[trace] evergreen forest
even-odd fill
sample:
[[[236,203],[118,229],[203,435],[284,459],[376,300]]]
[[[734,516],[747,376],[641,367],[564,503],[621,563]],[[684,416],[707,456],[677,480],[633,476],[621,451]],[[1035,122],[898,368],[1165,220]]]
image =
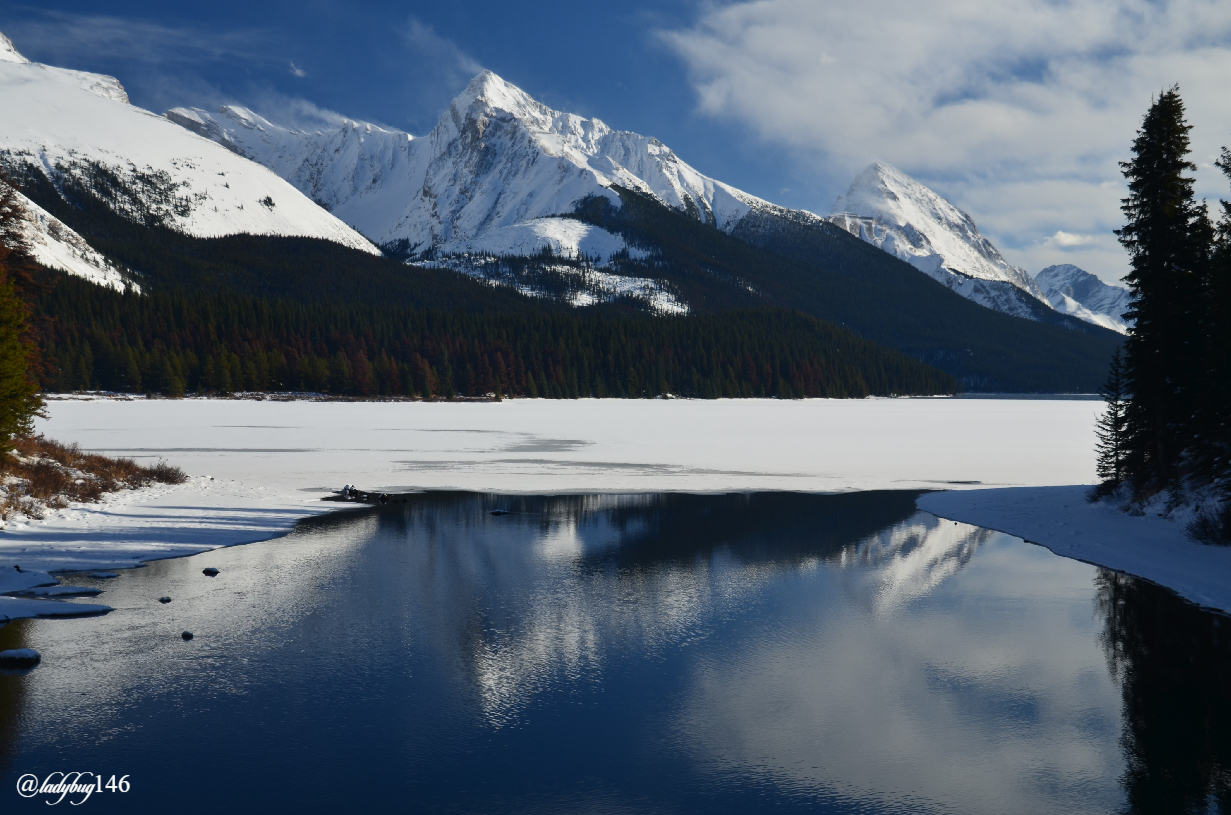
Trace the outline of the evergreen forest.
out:
[[[1202,541],[1231,543],[1231,423],[1227,414],[1231,388],[1231,203],[1222,200],[1219,220],[1213,223],[1205,202],[1196,200],[1193,190],[1195,165],[1190,161],[1190,129],[1178,87],[1172,87],[1153,101],[1133,142],[1131,160],[1121,163],[1130,190],[1121,207],[1127,222],[1117,233],[1132,261],[1127,279],[1133,298],[1128,317],[1136,321],[1120,356],[1115,358],[1103,392],[1109,407],[1099,424],[1099,470],[1103,483],[1095,495],[1109,495],[1125,488],[1136,505],[1162,495],[1169,510],[1190,502],[1203,508],[1189,531]],[[1224,148],[1217,166],[1231,179],[1231,150]]]
[[[507,395],[550,398],[687,396],[692,397],[858,397],[897,394],[932,395],[954,393],[957,384],[951,376],[906,355],[809,316],[780,309],[745,310],[687,317],[605,312],[579,313],[556,310],[472,313],[363,302],[302,301],[282,296],[264,297],[234,293],[192,294],[181,290],[121,293],[60,275],[53,286],[34,300],[49,370],[43,384],[52,392],[97,389],[178,396],[188,392],[291,391],[360,396],[474,397]]]
[[[780,309],[796,311],[894,350],[949,374],[961,390],[1015,392],[1094,392],[1105,377],[1107,361],[1123,338],[1111,332],[1050,311],[1047,323],[1012,317],[974,304],[894,257],[827,224],[775,222],[774,227],[732,236],[629,190],[617,190],[624,203],[618,210],[605,201],[584,201],[572,216],[621,234],[633,246],[654,248],[648,258],[617,260],[612,273],[652,278],[690,306],[691,314],[720,322],[730,313]],[[201,295],[248,297],[299,302],[315,314],[326,304],[487,315],[518,313],[543,316],[563,312],[578,317],[646,319],[645,304],[627,298],[576,311],[551,296],[563,293],[531,259],[499,258],[517,281],[550,296],[534,298],[430,264],[416,266],[316,240],[251,236],[199,240],[166,228],[156,212],[141,212],[138,202],[125,199],[123,208],[107,197],[118,185],[100,167],[95,174],[64,174],[54,187],[41,172],[13,178],[22,191],[108,256],[132,270],[144,293],[194,299]],[[758,380],[723,385],[690,362],[673,388],[692,382],[691,367],[711,385],[683,388],[679,393],[786,393],[775,382],[792,383],[788,365],[773,383],[764,379],[766,359],[757,362]],[[93,329],[65,324],[52,339],[61,357],[69,336],[86,337]],[[76,320],[81,312],[54,314],[64,298],[40,305],[43,314],[61,321]],[[871,392],[878,392],[876,373],[864,377]],[[640,372],[635,390],[621,384],[627,394],[646,387]],[[813,325],[783,317],[775,325]],[[901,393],[914,392],[906,382],[889,389]],[[587,262],[554,258],[549,265]],[[62,387],[67,380],[47,380],[48,387]],[[805,384],[803,394],[827,392],[826,388],[811,389]],[[380,350],[366,349],[370,363]],[[732,375],[742,377],[732,362]]]

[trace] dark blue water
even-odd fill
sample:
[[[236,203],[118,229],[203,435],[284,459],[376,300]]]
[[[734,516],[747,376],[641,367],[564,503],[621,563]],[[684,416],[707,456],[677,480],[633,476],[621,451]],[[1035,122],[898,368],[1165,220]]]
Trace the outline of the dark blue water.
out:
[[[1064,559],[1010,537],[916,513],[910,492],[840,496],[760,495],[513,498],[450,493],[419,496],[403,505],[316,520],[280,540],[154,564],[99,584],[114,612],[101,618],[21,621],[0,629],[0,649],[29,646],[42,651],[44,664],[27,674],[0,675],[0,812],[46,812],[45,796],[25,800],[15,793],[18,776],[65,771],[129,777],[130,791],[96,793],[74,811],[121,812],[924,812],[986,813],[1227,811],[1231,754],[1231,670],[1224,618],[1197,610],[1153,586]]]

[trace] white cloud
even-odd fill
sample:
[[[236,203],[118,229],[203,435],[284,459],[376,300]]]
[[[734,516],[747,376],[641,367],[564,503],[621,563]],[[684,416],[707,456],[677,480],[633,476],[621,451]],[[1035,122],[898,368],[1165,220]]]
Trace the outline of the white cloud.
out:
[[[458,74],[468,79],[482,70],[482,65],[470,56],[451,40],[441,36],[430,26],[411,16],[402,32],[403,41],[421,60],[430,61],[437,71],[444,74]]]
[[[306,76],[306,71],[296,66],[294,62],[290,60],[289,64],[289,68],[291,73],[298,78],[302,78]]]
[[[970,213],[1013,262],[1024,264],[1041,249],[1064,249],[1055,233],[1108,236],[1121,222],[1119,203],[1124,191],[1117,161],[1123,159],[1152,96],[1176,81],[1188,106],[1200,195],[1225,197],[1225,179],[1209,168],[1221,144],[1231,142],[1231,107],[1226,104],[1225,78],[1231,74],[1231,4],[1221,0],[1026,0],[1010,4],[946,0],[924,3],[907,0],[869,0],[863,3],[763,0],[705,8],[691,28],[660,32],[661,39],[686,63],[701,113],[742,123],[764,140],[791,150],[839,193],[850,176],[875,159],[891,162],[940,192]],[[1127,267],[1122,251],[1091,252],[1092,271],[1111,281]]]
[[[1094,243],[1095,239],[1091,236],[1074,234],[1066,232],[1062,230],[1057,230],[1057,232],[1043,241],[1045,245],[1063,248],[1070,248],[1088,245]]]
[[[5,23],[9,37],[49,64],[66,65],[85,54],[92,58],[121,58],[160,66],[234,60],[257,63],[269,62],[272,51],[283,43],[278,32],[262,29],[238,29],[216,30],[170,26],[148,19],[122,17],[103,14],[77,14],[26,7],[18,7],[27,14]]]

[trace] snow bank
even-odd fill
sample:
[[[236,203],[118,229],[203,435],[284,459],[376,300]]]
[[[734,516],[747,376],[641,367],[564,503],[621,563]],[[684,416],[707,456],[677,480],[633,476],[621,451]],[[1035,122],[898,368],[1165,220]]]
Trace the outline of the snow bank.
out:
[[[64,617],[85,616],[104,613],[112,610],[110,606],[98,604],[79,603],[45,599],[31,599],[0,596],[0,621],[34,617]]]
[[[20,568],[20,564],[0,566],[0,594],[8,594],[44,586],[56,586],[58,582],[56,578],[49,573]]]
[[[1231,613],[1231,547],[1204,546],[1187,539],[1182,524],[1156,515],[1131,516],[1106,503],[1090,504],[1084,498],[1089,486],[1055,486],[935,493],[922,496],[917,503],[920,508],[944,518],[998,530],[1044,546],[1055,553],[1140,577],[1164,586],[1197,604]]]
[[[70,585],[56,585],[33,588],[20,593],[25,596],[36,597],[63,597],[86,596],[95,596],[102,593],[100,589],[89,587]]]

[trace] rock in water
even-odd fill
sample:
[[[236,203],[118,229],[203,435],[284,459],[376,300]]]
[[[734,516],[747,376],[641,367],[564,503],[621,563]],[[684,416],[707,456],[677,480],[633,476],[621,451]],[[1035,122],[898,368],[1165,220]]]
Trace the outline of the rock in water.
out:
[[[171,602],[171,598],[167,596],[164,596],[159,598],[159,602],[163,604],[166,604]]]
[[[194,636],[192,632],[184,631],[181,635],[183,640],[186,641],[192,640]]]
[[[202,574],[213,577],[219,575],[219,570],[210,566],[209,568],[203,569]]]
[[[88,576],[92,578],[101,579],[111,579],[116,578],[120,575],[114,572],[91,572]]]
[[[0,668],[31,668],[41,663],[41,656],[37,651],[27,648],[0,651]]]
[[[508,510],[497,509],[491,511],[490,514],[494,516],[504,516],[510,514]]]

